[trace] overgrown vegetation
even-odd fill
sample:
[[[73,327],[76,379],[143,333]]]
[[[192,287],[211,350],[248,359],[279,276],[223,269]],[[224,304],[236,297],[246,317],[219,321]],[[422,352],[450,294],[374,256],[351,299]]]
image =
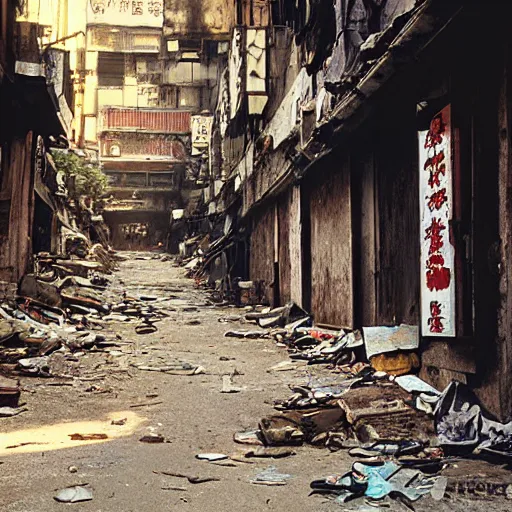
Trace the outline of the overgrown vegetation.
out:
[[[56,166],[59,171],[63,172],[68,180],[73,177],[75,182],[74,193],[75,197],[83,196],[87,196],[95,200],[99,199],[105,192],[107,187],[107,178],[103,173],[98,165],[88,163],[82,158],[71,152],[56,151],[51,154]]]

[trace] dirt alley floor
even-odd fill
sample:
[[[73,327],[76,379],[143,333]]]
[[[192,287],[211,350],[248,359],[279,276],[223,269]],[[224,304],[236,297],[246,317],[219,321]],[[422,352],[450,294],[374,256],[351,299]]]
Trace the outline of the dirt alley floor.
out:
[[[169,262],[133,259],[124,263],[114,277],[110,293],[120,299],[123,289],[130,295],[150,294],[175,297],[175,306],[154,334],[140,336],[134,333],[134,324],[114,323],[110,325],[126,344],[111,352],[89,352],[68,364],[75,366],[65,369],[89,380],[74,379],[63,386],[51,386],[53,380],[24,378],[22,398],[29,410],[15,418],[0,419],[0,501],[0,512],[43,512],[69,509],[94,512],[197,511],[207,512],[256,511],[339,511],[344,509],[321,496],[309,496],[309,481],[329,474],[346,472],[354,461],[344,452],[331,453],[324,449],[299,447],[295,456],[280,460],[254,459],[255,463],[237,463],[237,467],[223,467],[196,460],[195,455],[202,452],[233,453],[244,447],[233,442],[235,431],[257,426],[259,419],[273,412],[272,400],[289,396],[288,383],[303,381],[307,376],[304,370],[269,373],[267,369],[287,358],[286,351],[269,340],[240,340],[222,337],[227,328],[245,328],[237,324],[222,324],[217,320],[225,314],[241,314],[235,309],[222,310],[208,305],[206,293],[195,288],[193,281],[184,278],[184,272]],[[203,366],[206,373],[190,377],[138,370],[131,363],[177,359]],[[59,504],[52,499],[58,488],[89,483],[94,493],[93,501],[71,505]],[[251,477],[271,465],[294,476],[285,487],[272,487],[250,484]],[[458,500],[434,504],[436,510],[512,510],[496,502]],[[69,440],[68,435],[81,431],[91,433],[91,429],[112,433],[108,441],[89,444]],[[221,479],[213,482],[191,485],[187,480],[155,473],[160,471],[175,472]],[[235,370],[241,374],[234,379],[234,385],[244,388],[240,393],[221,394],[222,376]],[[41,434],[50,431],[58,444],[34,444],[6,450],[9,440],[36,443],[50,442]],[[146,444],[138,440],[151,431],[164,435],[171,442],[163,444]],[[416,510],[432,510],[434,503],[427,499],[415,505]],[[129,418],[125,426],[110,426],[111,419]],[[154,405],[130,408],[141,403],[158,403]],[[79,469],[76,473],[69,472],[70,465]],[[182,491],[165,489],[170,487],[186,488]],[[406,510],[392,504],[391,510]],[[363,507],[358,501],[361,510],[379,510]],[[83,424],[94,420],[98,425]]]

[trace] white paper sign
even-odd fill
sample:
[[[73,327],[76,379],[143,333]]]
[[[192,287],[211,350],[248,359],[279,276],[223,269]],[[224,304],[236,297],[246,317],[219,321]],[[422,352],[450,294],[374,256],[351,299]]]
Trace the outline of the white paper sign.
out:
[[[453,178],[451,120],[451,108],[447,106],[431,120],[430,130],[419,132],[420,181],[420,192],[421,296],[421,320],[423,336],[456,337],[455,258],[455,249],[450,239],[450,222],[453,217]]]
[[[87,22],[90,24],[104,24],[116,26],[147,27],[154,27],[158,28],[163,26],[163,22],[164,0],[88,0]]]

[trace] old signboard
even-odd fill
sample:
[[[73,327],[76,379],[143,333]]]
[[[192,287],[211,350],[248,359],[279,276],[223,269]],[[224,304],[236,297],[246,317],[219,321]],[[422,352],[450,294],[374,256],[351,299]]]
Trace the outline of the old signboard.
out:
[[[456,337],[455,252],[450,229],[453,216],[453,177],[451,107],[448,106],[432,118],[429,129],[419,132],[420,184],[420,193],[421,295],[421,319],[423,336]]]
[[[192,154],[195,155],[201,154],[209,149],[212,134],[213,120],[213,116],[203,116],[200,115],[196,116],[192,116],[191,121],[192,133],[191,137],[192,143]]]
[[[163,0],[88,0],[87,22],[90,24],[104,24],[118,26],[149,27],[162,27],[163,23]]]

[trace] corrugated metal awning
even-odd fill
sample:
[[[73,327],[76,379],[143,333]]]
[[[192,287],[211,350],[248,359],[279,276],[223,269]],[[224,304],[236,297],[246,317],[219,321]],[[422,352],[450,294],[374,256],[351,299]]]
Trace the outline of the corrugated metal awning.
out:
[[[102,131],[120,129],[145,130],[155,132],[173,134],[190,133],[191,129],[191,111],[155,109],[121,108],[114,108],[110,107],[102,110],[101,117],[101,127]]]

